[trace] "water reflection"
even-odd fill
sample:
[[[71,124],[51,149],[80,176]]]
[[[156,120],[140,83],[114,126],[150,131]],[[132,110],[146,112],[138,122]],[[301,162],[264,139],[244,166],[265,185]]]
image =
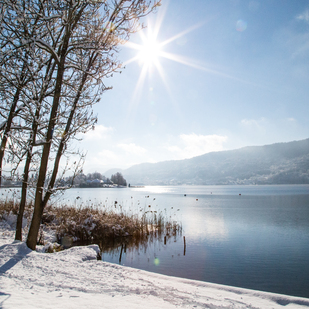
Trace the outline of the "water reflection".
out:
[[[168,193],[172,193],[174,192],[176,187],[168,186],[143,186],[145,187],[132,188],[133,191],[138,192],[144,192],[152,194],[159,194]]]
[[[183,243],[178,241],[164,248],[157,244],[148,247],[145,253],[140,251],[137,255],[132,252],[123,263],[125,265],[170,275],[211,282],[298,296],[309,297],[307,257],[309,253],[309,196],[305,194],[291,194],[283,195],[280,190],[280,194],[254,195],[222,195],[200,194],[196,202],[196,196],[187,193],[187,197],[170,193],[156,198],[159,203],[170,208],[176,205],[182,215],[183,233],[186,237],[187,254],[183,256]],[[159,267],[154,264],[154,258],[160,259]],[[146,255],[146,261],[143,260],[142,255]]]
[[[163,266],[175,256],[181,257],[181,255],[185,256],[186,252],[186,243],[185,239],[180,232],[173,235],[161,235],[154,233],[138,239],[133,237],[128,237],[118,238],[111,242],[102,241],[99,244],[101,251],[103,261],[111,262],[134,267],[142,265],[148,269],[152,269],[154,270]],[[169,256],[169,253],[174,253],[167,258],[167,253]],[[182,242],[182,248],[180,247]]]
[[[217,241],[222,241],[228,239],[228,230],[225,223],[224,217],[220,214],[209,212],[205,215],[205,211],[200,208],[194,208],[186,218],[185,226],[184,228],[187,235],[191,237],[198,238],[206,238],[210,240]]]

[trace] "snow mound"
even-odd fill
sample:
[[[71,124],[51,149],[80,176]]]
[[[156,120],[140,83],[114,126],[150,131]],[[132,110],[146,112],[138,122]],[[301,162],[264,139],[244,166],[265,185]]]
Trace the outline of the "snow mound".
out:
[[[65,258],[71,260],[71,261],[80,262],[92,260],[97,260],[98,255],[100,254],[100,250],[98,245],[90,245],[86,247],[72,247],[69,249],[55,253],[57,254],[57,260],[58,258],[62,259]]]

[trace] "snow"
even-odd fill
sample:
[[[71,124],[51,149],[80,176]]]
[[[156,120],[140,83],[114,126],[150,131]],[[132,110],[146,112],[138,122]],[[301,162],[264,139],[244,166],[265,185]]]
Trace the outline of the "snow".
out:
[[[85,247],[75,247],[55,253],[43,253],[43,247],[39,247],[39,251],[30,251],[24,242],[14,241],[14,231],[6,221],[0,221],[0,308],[114,308],[213,308],[309,308],[309,299],[256,291],[161,275],[96,260],[99,249],[97,245],[92,245]]]

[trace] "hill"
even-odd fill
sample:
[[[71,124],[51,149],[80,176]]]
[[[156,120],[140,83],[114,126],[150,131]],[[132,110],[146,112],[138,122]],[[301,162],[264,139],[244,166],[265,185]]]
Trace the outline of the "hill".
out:
[[[309,139],[304,140],[261,146],[252,146],[234,150],[215,152],[209,153],[189,159],[181,160],[167,161],[156,163],[142,163],[121,171],[125,179],[132,185],[169,185],[192,184],[196,185],[233,184],[309,184]]]

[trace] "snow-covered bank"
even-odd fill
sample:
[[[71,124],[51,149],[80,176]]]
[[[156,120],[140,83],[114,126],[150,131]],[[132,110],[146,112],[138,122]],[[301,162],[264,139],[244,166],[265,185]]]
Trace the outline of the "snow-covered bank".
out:
[[[103,262],[96,259],[99,248],[95,245],[84,247],[76,247],[53,254],[30,251],[23,242],[13,242],[14,233],[5,222],[0,222],[0,308],[113,308],[244,308],[309,308],[309,299],[293,297],[283,295],[261,292],[166,276]]]

